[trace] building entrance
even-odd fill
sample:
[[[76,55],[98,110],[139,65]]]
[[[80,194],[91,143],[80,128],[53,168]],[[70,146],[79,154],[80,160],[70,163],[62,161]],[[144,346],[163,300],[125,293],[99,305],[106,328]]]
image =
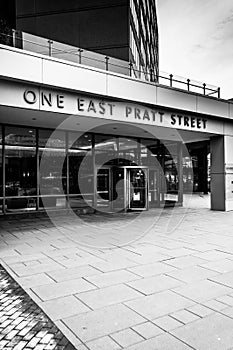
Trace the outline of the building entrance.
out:
[[[112,212],[123,210],[148,210],[149,197],[148,194],[150,193],[150,198],[153,198],[153,203],[157,198],[157,194],[153,186],[150,187],[150,192],[148,191],[149,169],[146,167],[131,166],[119,167],[104,166],[96,169],[96,208]],[[153,173],[155,177],[155,172],[153,172]]]

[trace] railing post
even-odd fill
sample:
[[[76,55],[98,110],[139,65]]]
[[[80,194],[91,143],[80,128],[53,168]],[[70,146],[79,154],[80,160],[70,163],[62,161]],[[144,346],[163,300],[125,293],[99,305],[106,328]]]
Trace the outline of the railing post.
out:
[[[129,75],[132,76],[132,72],[133,64],[131,61],[129,64]]]
[[[53,41],[52,40],[48,40],[49,48],[49,56],[52,56],[52,47]]]
[[[107,56],[105,56],[106,64],[106,71],[110,70],[109,69],[109,62],[108,64],[109,60],[109,57]]]
[[[206,85],[207,84],[203,83],[203,92],[205,96],[206,94]]]
[[[79,64],[81,64],[82,59],[82,55],[83,49],[78,48],[80,49],[78,49],[79,55]]]
[[[169,75],[170,79],[170,87],[172,87],[173,74],[171,74]]]
[[[220,98],[220,88],[219,86],[217,90],[218,94],[218,98]]]
[[[189,92],[190,90],[190,79],[187,79],[187,88]]]

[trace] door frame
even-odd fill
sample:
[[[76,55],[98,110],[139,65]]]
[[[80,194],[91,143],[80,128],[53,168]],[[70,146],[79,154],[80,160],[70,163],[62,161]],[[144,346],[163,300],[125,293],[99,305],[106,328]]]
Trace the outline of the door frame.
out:
[[[127,212],[128,210],[133,211],[145,211],[149,209],[149,203],[148,199],[149,193],[149,182],[148,184],[149,176],[149,167],[145,166],[120,166],[117,168],[122,169],[124,169],[124,211]],[[145,175],[145,192],[146,190],[145,197],[145,207],[143,208],[130,208],[130,196],[129,177],[130,169],[141,169],[144,171]],[[113,205],[114,205],[112,200],[113,196],[113,168],[117,166],[106,165],[102,166],[95,165],[95,170],[96,183],[95,188],[95,197],[94,199],[95,207],[98,211],[97,200],[98,193],[97,190],[97,175],[99,170],[102,169],[107,169],[109,172],[109,208],[112,212],[113,210]]]
[[[148,174],[149,168],[146,166],[124,166],[124,176],[125,182],[124,180],[125,186],[124,185],[125,189],[124,188],[125,195],[125,203],[124,208],[125,206],[125,211],[129,210],[132,211],[146,211],[149,209],[148,204]],[[145,177],[145,200],[145,204],[144,208],[136,207],[134,208],[130,207],[130,188],[129,184],[130,182],[129,178],[130,170],[133,169],[141,169],[144,171]]]

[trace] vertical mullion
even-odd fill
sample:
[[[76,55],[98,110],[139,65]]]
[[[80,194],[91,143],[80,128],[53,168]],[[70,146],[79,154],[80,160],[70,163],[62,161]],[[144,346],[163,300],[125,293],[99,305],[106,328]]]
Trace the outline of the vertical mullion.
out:
[[[70,207],[69,206],[69,198],[70,186],[69,169],[69,133],[67,130],[66,135],[66,186],[67,190],[66,197],[66,208]]]
[[[178,203],[182,204],[183,202],[183,161],[182,163],[183,157],[183,145],[181,142],[177,144],[178,162],[178,182],[179,186],[178,191]]]
[[[92,204],[95,210],[97,206],[97,178],[95,162],[95,134],[92,134],[92,158],[93,170],[92,168],[93,174],[93,197]]]
[[[40,170],[39,165],[40,167],[39,160],[39,131],[40,130],[36,129],[36,209],[38,212],[39,208],[39,196],[40,176]]]
[[[5,159],[5,126],[2,126],[2,170],[3,188],[3,208],[2,210],[4,215],[6,212],[6,190],[5,192],[6,184],[5,167],[6,162]]]

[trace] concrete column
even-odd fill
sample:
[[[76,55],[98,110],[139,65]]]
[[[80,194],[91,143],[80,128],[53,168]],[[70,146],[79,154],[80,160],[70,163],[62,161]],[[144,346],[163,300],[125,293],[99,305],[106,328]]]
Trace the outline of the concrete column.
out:
[[[233,210],[233,136],[229,136],[219,136],[211,138],[210,144],[211,158],[211,210],[217,210],[228,211]]]

